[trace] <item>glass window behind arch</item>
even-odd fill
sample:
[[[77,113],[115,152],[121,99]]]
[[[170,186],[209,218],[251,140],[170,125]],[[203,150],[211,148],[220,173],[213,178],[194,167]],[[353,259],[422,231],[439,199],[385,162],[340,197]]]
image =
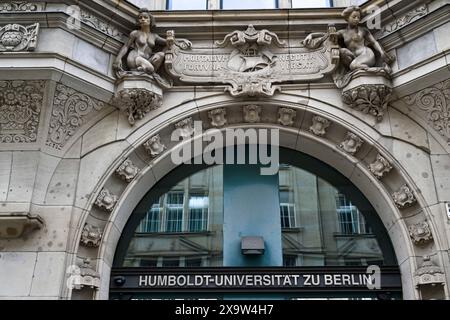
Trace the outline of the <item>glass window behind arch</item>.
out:
[[[331,0],[292,0],[292,8],[315,8],[330,7],[333,5],[332,4]]]
[[[207,8],[207,0],[167,0],[167,9],[170,10],[206,10]]]
[[[282,229],[282,253],[284,266],[356,266],[376,264],[383,265],[383,255],[375,235],[360,211],[339,189],[312,173],[289,165],[281,165],[279,173],[280,211],[273,214],[279,215]],[[173,266],[187,267],[191,266],[218,267],[223,266],[223,166],[217,166],[199,172],[180,182],[171,190],[163,195],[149,207],[147,213],[138,226],[127,251],[124,266],[168,267]]]
[[[278,7],[278,1],[276,0],[244,0],[246,1],[240,0],[221,0],[221,3],[222,9],[273,9]]]

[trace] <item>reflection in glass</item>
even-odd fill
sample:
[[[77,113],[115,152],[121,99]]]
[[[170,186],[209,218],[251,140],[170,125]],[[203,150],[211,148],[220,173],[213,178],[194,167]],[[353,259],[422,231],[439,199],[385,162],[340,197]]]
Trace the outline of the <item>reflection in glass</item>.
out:
[[[207,8],[207,0],[188,0],[190,1],[182,0],[168,0],[167,5],[167,9],[172,10],[206,10]]]
[[[279,182],[280,211],[275,213],[281,218],[283,253],[283,265],[287,267],[304,266],[358,266],[376,264],[383,265],[383,255],[375,235],[360,211],[339,188],[346,186],[336,187],[312,173],[289,165],[280,165]],[[123,266],[162,267],[223,267],[223,166],[215,166],[199,172],[180,182],[150,206],[147,213],[140,223],[129,246]]]
[[[276,8],[277,4],[277,0],[244,0],[246,1],[238,0],[222,0],[222,9],[272,9]]]

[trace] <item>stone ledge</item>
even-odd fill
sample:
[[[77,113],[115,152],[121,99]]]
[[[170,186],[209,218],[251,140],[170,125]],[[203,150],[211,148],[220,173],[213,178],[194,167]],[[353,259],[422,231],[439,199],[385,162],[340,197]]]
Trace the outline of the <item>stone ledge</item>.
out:
[[[32,215],[26,212],[20,213],[0,213],[0,239],[14,239],[19,238],[36,229],[41,229],[44,225],[44,220],[38,215]]]

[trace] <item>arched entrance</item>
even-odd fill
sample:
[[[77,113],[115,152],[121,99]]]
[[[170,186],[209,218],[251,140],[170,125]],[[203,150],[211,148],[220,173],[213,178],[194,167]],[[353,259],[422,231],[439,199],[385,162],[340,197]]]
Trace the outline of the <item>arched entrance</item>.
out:
[[[401,298],[401,280],[396,257],[387,232],[374,208],[359,190],[344,176],[326,164],[303,153],[283,148],[280,155],[280,172],[267,180],[251,174],[251,165],[224,165],[209,167],[202,165],[183,165],[173,170],[148,191],[133,212],[122,233],[115,255],[111,278],[110,299],[190,298],[275,298],[279,299],[306,298],[369,298],[376,299]],[[374,289],[375,279],[367,273],[369,265],[381,268],[380,286]],[[261,236],[262,252],[254,248],[245,252],[245,241],[254,241],[257,235]],[[201,276],[213,279],[209,285],[198,281]],[[271,198],[271,188],[276,188],[276,198]]]
[[[422,297],[421,291],[414,287],[414,273],[422,264],[422,255],[433,255],[435,261],[440,264],[441,255],[437,254],[441,239],[436,237],[423,246],[416,245],[412,240],[408,228],[427,220],[431,232],[435,234],[436,223],[428,208],[429,199],[428,194],[423,193],[412,178],[414,174],[414,165],[397,161],[390,150],[390,146],[373,127],[355,116],[350,116],[341,109],[319,101],[292,102],[292,97],[281,95],[278,100],[256,101],[246,102],[245,105],[259,105],[262,117],[249,124],[242,111],[243,103],[217,98],[205,98],[186,103],[159,115],[128,135],[125,141],[107,147],[118,151],[116,156],[98,167],[102,177],[90,188],[91,192],[84,205],[83,214],[79,221],[73,245],[73,259],[68,260],[67,265],[80,264],[79,260],[88,257],[95,260],[94,269],[102,276],[98,291],[85,290],[68,292],[67,297],[107,299],[109,295],[111,269],[118,242],[126,224],[135,208],[151,187],[164,179],[176,166],[171,162],[170,153],[178,144],[170,142],[170,136],[177,125],[189,123],[188,119],[202,120],[206,129],[217,126],[208,119],[211,111],[229,114],[228,123],[218,129],[223,130],[230,128],[276,128],[280,130],[280,147],[299,151],[325,163],[338,171],[361,191],[376,211],[384,226],[392,243],[402,276],[403,299],[417,299]],[[83,229],[88,224],[97,225],[102,232],[102,240],[98,248],[86,249],[79,245]],[[392,195],[405,184],[413,190],[415,202],[408,206],[399,206]],[[117,178],[117,171],[125,165],[125,160],[131,160],[140,171],[128,182]],[[96,204],[106,189],[116,196],[113,204],[107,209]],[[362,146],[355,152],[340,146],[353,138],[352,132],[362,140]],[[293,123],[284,123],[279,116],[282,109],[296,115]],[[378,165],[382,157],[392,168],[379,176]],[[143,146],[150,141],[161,143],[158,148],[150,152]],[[102,148],[98,148],[90,157],[101,156]],[[192,142],[202,137],[192,137]]]

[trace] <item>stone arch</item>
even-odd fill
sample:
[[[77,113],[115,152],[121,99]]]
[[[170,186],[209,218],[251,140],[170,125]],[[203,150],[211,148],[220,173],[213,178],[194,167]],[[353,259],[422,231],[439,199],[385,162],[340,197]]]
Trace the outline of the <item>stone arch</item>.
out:
[[[442,246],[433,217],[427,208],[429,201],[411,176],[411,169],[399,162],[389,149],[387,140],[370,125],[341,108],[313,99],[294,99],[284,94],[275,99],[247,101],[230,100],[225,95],[223,99],[209,97],[188,102],[160,114],[137,129],[126,138],[127,142],[106,170],[92,192],[80,216],[72,247],[73,255],[67,265],[79,264],[79,258],[87,257],[95,261],[92,271],[102,275],[98,293],[84,289],[71,292],[66,289],[67,298],[95,298],[104,299],[108,297],[110,268],[121,232],[134,208],[149,189],[175,167],[170,160],[170,152],[178,144],[170,141],[170,134],[177,127],[190,126],[185,119],[202,120],[205,125],[204,129],[215,127],[222,129],[230,127],[237,128],[255,127],[280,129],[280,145],[287,148],[297,150],[312,156],[335,168],[351,181],[366,197],[377,211],[391,238],[401,270],[405,299],[416,299],[421,297],[421,291],[414,289],[414,273],[420,265],[422,255],[437,255],[436,262],[441,265],[443,258],[440,254]],[[86,224],[98,224],[103,235],[99,246],[87,247],[79,245]],[[415,245],[408,229],[426,220],[435,239],[430,239],[423,245]],[[129,159],[140,171],[129,183],[119,180],[115,172],[123,164],[125,159]],[[404,203],[393,200],[393,194],[403,187],[407,186],[412,193],[412,203]],[[350,147],[344,146],[349,137],[349,132],[354,134],[362,141],[362,146],[353,153]],[[224,114],[227,123],[217,126],[212,123],[211,112],[216,110]],[[112,206],[97,200],[104,189],[112,192]],[[374,164],[382,158],[393,167],[384,173],[382,167],[379,171]],[[143,147],[144,143],[158,136],[152,155]],[[256,106],[257,113],[253,118],[244,119],[250,109],[254,111]],[[197,135],[192,140],[202,137]]]

